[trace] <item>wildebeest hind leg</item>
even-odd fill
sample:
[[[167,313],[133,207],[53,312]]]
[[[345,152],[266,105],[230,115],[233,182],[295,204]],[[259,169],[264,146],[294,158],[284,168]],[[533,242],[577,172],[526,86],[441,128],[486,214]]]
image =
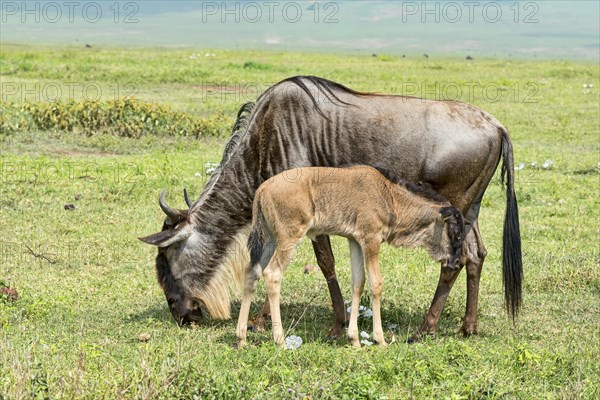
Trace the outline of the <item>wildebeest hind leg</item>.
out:
[[[462,267],[462,264],[459,269],[453,270],[449,268],[441,267],[440,276],[435,294],[428,312],[422,325],[412,336],[409,340],[409,342],[419,341],[423,334],[435,334],[443,306]]]
[[[463,323],[460,331],[464,336],[477,334],[477,323],[478,301],[479,286],[481,273],[485,257],[487,253],[481,237],[477,221],[475,221],[472,228],[468,233],[465,239],[465,243],[463,247],[464,256],[467,260],[466,264],[467,276],[467,299],[466,310]]]
[[[344,331],[345,319],[346,315],[343,298],[337,279],[335,271],[335,262],[333,253],[331,247],[330,237],[326,235],[321,235],[316,237],[312,243],[317,262],[327,282],[328,287],[333,307],[335,320],[332,327],[327,334],[327,338],[342,338]]]

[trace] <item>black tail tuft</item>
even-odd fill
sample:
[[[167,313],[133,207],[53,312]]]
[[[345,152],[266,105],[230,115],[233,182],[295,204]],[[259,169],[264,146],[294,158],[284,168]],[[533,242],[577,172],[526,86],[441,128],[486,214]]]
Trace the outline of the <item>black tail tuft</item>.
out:
[[[502,150],[503,162],[501,174],[502,180],[506,177],[507,203],[503,234],[503,250],[502,254],[503,264],[503,282],[505,302],[505,306],[507,310],[511,315],[514,321],[518,314],[522,303],[522,287],[523,275],[522,264],[521,241],[517,200],[514,189],[514,162],[512,145],[506,131],[502,128]]]

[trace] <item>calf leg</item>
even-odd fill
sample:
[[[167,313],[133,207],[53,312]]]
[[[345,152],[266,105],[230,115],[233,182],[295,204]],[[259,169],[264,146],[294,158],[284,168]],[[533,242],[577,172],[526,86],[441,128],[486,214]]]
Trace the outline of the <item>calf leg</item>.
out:
[[[463,256],[466,256],[467,261],[466,265],[467,275],[467,299],[466,310],[462,326],[460,331],[464,336],[477,334],[477,323],[478,301],[479,286],[482,268],[487,252],[482,240],[477,222],[475,221],[472,228],[465,238],[466,243],[463,247]]]
[[[340,338],[343,333],[343,329],[345,325],[345,306],[335,271],[335,261],[330,242],[329,236],[325,235],[319,235],[312,243],[317,262],[327,282],[328,287],[333,306],[335,319],[332,327],[327,334],[327,338]],[[264,331],[266,321],[270,316],[270,305],[268,296],[266,296],[260,315],[254,319],[254,325],[257,331]]]
[[[352,295],[352,301],[349,325],[347,334],[349,340],[354,347],[360,348],[360,342],[357,322],[358,318],[358,311],[360,302],[360,298],[364,287],[365,279],[363,252],[361,246],[355,241],[349,238],[351,265]]]
[[[252,296],[259,278],[262,269],[259,263],[248,268],[246,276],[243,294],[236,331],[236,336],[238,340],[238,347],[243,347],[246,343],[247,328],[249,312],[251,303]]]
[[[271,312],[271,322],[274,340],[276,344],[283,347],[285,338],[280,311],[280,292],[283,273],[290,261],[293,255],[295,247],[301,238],[292,239],[281,247],[277,248],[271,261],[263,271],[263,276],[267,290]]]
[[[338,283],[335,271],[335,262],[331,247],[330,238],[326,235],[321,235],[316,237],[312,243],[317,262],[327,282],[328,287],[333,307],[335,320],[332,327],[327,334],[327,338],[338,338],[342,336],[345,323],[346,312],[342,294]]]
[[[373,336],[374,340],[378,345],[385,346],[387,345],[384,338],[381,314],[381,298],[383,281],[381,275],[379,263],[379,256],[380,244],[376,241],[365,246],[364,253],[364,258],[366,262],[366,266],[368,271],[368,276],[372,302],[373,320]]]
[[[243,347],[246,343],[246,336],[247,332],[249,311],[251,303],[251,299],[262,270],[268,265],[274,253],[276,245],[275,242],[270,240],[265,244],[259,263],[254,266],[250,265],[247,270],[246,273],[244,289],[236,331],[236,335],[238,339],[238,347]]]

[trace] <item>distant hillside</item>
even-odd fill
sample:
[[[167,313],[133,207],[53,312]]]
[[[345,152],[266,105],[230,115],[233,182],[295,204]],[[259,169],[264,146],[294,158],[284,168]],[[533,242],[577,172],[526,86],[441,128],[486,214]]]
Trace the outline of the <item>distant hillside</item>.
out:
[[[67,3],[46,1],[30,2],[3,2],[0,31],[3,42],[37,43],[107,44],[204,48],[288,49],[333,52],[356,52],[417,55],[441,55],[560,58],[598,60],[600,46],[598,17],[600,10],[598,1],[571,1],[517,2],[513,1],[451,2],[359,1],[289,1],[285,2],[251,1],[223,2],[176,1],[106,2],[77,3],[71,10]]]

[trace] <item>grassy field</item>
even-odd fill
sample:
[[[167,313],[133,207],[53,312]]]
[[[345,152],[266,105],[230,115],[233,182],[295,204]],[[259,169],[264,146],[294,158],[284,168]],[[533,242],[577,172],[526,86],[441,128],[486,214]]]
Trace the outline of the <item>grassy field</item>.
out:
[[[383,315],[389,347],[353,349],[344,341],[327,341],[324,337],[333,320],[326,285],[319,272],[303,275],[302,266],[315,263],[310,246],[304,241],[287,271],[282,291],[282,312],[287,333],[302,337],[304,344],[295,351],[275,349],[269,332],[249,334],[250,347],[240,350],[233,348],[238,302],[233,303],[233,321],[209,321],[192,329],[176,327],[153,272],[155,251],[136,238],[159,230],[164,217],[157,204],[158,192],[167,187],[169,204],[183,207],[183,187],[198,195],[207,178],[206,163],[219,161],[225,139],[194,139],[181,136],[144,136],[136,140],[108,134],[84,135],[77,132],[32,130],[1,133],[0,184],[1,282],[19,291],[19,300],[0,299],[0,398],[312,398],[567,399],[600,397],[600,269],[600,155],[598,65],[576,62],[432,59],[238,51],[44,47],[3,44],[0,54],[2,105],[59,100],[111,99],[127,95],[204,117],[224,114],[231,123],[238,107],[271,84],[294,74],[312,74],[332,79],[360,90],[418,95],[433,98],[456,98],[482,107],[500,119],[511,131],[517,164],[523,164],[517,176],[525,270],[524,309],[514,325],[503,311],[500,266],[501,237],[505,198],[498,179],[493,180],[485,196],[479,224],[488,250],[480,292],[479,336],[465,339],[456,334],[464,312],[465,294],[464,276],[458,281],[446,305],[436,337],[412,346],[403,341],[421,322],[433,295],[439,268],[422,252],[384,248],[382,255],[384,283]],[[342,291],[349,300],[349,263],[347,245],[336,238],[334,245]],[[265,293],[261,283],[252,312],[256,313]],[[370,333],[371,321],[365,317],[358,327]],[[553,162],[549,168],[541,167],[547,159]]]

